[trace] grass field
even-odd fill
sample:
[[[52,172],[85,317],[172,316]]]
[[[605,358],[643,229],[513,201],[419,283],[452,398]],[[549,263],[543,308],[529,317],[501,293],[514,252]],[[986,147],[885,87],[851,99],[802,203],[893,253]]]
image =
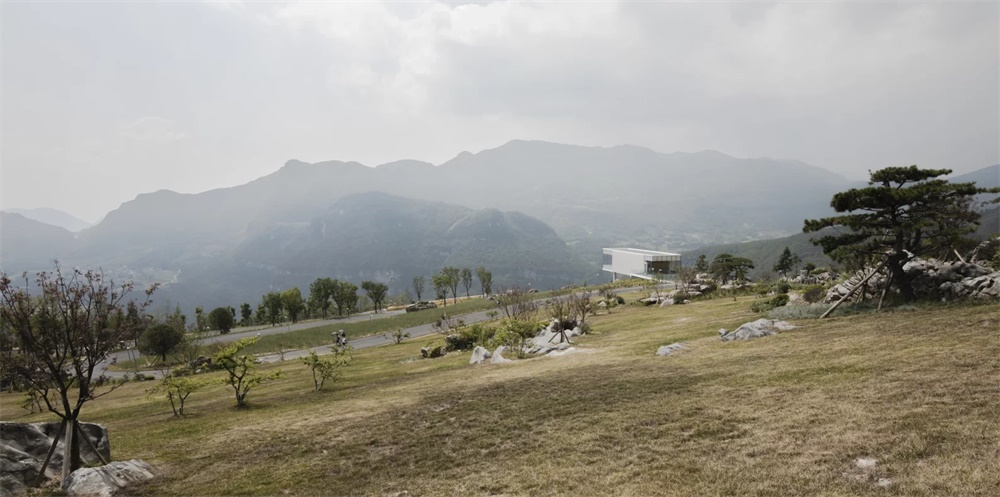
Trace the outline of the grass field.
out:
[[[282,368],[286,377],[251,392],[249,409],[235,409],[231,392],[219,385],[191,395],[184,418],[174,419],[165,400],[143,395],[153,383],[130,384],[87,406],[82,418],[109,426],[114,459],[143,458],[158,468],[161,477],[137,491],[142,495],[390,495],[405,490],[414,496],[429,495],[1000,495],[1000,308],[996,305],[942,307],[796,322],[798,329],[750,342],[722,343],[716,332],[759,317],[748,312],[750,298],[716,300],[666,308],[626,306],[589,320],[595,333],[576,339],[578,354],[520,360],[512,364],[469,366],[467,352],[432,360],[418,360],[422,340],[358,351],[342,381],[315,393],[304,366],[290,362],[263,368]],[[36,422],[52,418],[18,409],[19,396],[0,395],[0,418]],[[653,356],[658,346],[682,340],[689,349],[668,357]],[[858,471],[852,462],[862,456],[880,460],[874,471]],[[874,485],[878,477],[893,481],[887,489]]]

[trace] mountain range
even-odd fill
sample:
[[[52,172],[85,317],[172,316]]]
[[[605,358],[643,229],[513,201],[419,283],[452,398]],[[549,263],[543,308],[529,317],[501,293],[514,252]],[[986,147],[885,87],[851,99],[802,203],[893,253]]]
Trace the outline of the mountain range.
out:
[[[63,228],[72,232],[76,232],[96,224],[78,218],[66,212],[60,210],[49,208],[42,208],[26,209],[12,208],[2,211],[8,213],[19,214],[29,219],[43,223]]]
[[[316,277],[327,276],[354,281],[374,279],[388,283],[394,293],[408,288],[412,276],[434,274],[444,265],[488,267],[498,282],[544,287],[597,278],[602,246],[630,245],[675,252],[705,245],[775,238],[800,231],[803,219],[828,215],[831,195],[857,185],[829,171],[796,161],[736,158],[714,151],[666,154],[635,146],[585,147],[534,141],[516,141],[474,154],[464,152],[440,166],[409,160],[368,167],[355,162],[332,161],[310,164],[292,159],[275,172],[243,185],[188,195],[165,190],[140,195],[111,212],[98,224],[75,233],[4,213],[0,268],[8,272],[46,268],[54,257],[80,267],[102,267],[141,282],[165,282],[161,296],[188,307],[226,305],[257,301],[268,290],[307,285]]]

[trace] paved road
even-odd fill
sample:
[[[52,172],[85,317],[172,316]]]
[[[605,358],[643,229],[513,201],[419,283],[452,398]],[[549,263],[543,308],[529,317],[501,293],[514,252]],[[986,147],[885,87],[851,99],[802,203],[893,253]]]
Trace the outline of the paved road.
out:
[[[360,315],[342,319],[323,320],[299,323],[295,325],[251,330],[243,332],[209,337],[206,341],[210,343],[231,341],[248,336],[277,334],[323,326],[330,324],[362,321],[370,319],[383,318],[405,313],[405,311],[392,311],[380,313],[374,316],[370,315]],[[394,343],[394,338],[388,334],[382,334],[357,338],[350,341],[349,345],[355,349],[361,349]],[[307,356],[311,350],[320,355],[331,353],[331,346],[334,341],[331,336],[331,344],[305,349],[284,352],[284,360],[292,360]],[[404,333],[410,333],[410,340],[429,335],[435,332],[431,324],[426,324],[403,329]],[[467,324],[488,321],[487,310],[472,313],[453,317],[462,319]],[[281,361],[281,355],[276,353],[257,356],[261,362],[271,363]],[[111,377],[122,377],[126,371],[113,371],[105,369],[105,374]],[[116,352],[112,357],[116,356],[121,360],[128,359],[127,351]],[[642,289],[640,287],[617,289],[620,294]],[[162,375],[158,371],[140,371],[146,374],[151,374],[158,378]],[[103,363],[101,367],[106,368],[108,363]],[[442,308],[443,312],[447,313],[447,308]]]
[[[365,313],[342,318],[335,318],[323,320],[315,320],[272,327],[254,327],[227,334],[216,334],[204,337],[203,342],[207,344],[234,341],[244,337],[273,335],[319,327],[334,324],[339,324],[359,322],[390,317],[405,313],[404,309],[395,311],[385,311],[378,313]],[[98,366],[97,370],[102,372],[110,377],[120,377],[135,371],[116,371],[107,369],[113,362],[120,361],[124,362],[139,355],[135,349],[120,351],[110,354],[108,358]],[[139,370],[145,374],[152,374],[156,377],[160,377],[160,372],[153,370]]]

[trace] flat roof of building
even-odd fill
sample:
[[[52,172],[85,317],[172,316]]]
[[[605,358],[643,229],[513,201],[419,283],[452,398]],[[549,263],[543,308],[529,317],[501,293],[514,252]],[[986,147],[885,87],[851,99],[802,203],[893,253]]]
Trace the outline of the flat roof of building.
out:
[[[655,256],[679,256],[682,254],[659,251],[655,251],[643,249],[629,248],[606,248],[603,250],[609,250],[630,252],[644,255]]]

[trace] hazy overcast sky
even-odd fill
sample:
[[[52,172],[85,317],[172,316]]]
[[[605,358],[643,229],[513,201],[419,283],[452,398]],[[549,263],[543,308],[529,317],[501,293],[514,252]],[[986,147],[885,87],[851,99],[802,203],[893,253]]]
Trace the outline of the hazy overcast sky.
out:
[[[659,2],[461,3],[421,2],[258,3],[140,2],[4,3],[2,8],[2,208],[48,206],[92,221],[138,194],[164,188],[188,193],[244,183],[278,169],[287,160],[355,160],[370,165],[406,158],[442,163],[464,150],[476,152],[518,138],[603,146],[630,143],[665,152],[714,149],[740,157],[794,158],[862,180],[868,168],[915,164],[968,171],[1000,162],[1000,48],[998,3],[673,3]]]

